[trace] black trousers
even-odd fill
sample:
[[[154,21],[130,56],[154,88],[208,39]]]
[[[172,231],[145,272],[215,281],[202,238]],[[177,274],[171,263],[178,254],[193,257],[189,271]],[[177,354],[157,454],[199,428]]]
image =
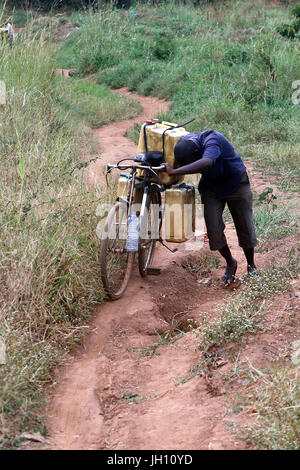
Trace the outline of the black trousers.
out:
[[[207,233],[211,250],[220,250],[226,245],[227,241],[224,233],[225,225],[223,219],[223,213],[226,203],[232,216],[235,226],[239,243],[242,248],[252,248],[257,245],[257,241],[253,219],[252,200],[253,202],[252,192],[247,174],[245,173],[242,177],[241,183],[236,191],[228,196],[223,200],[218,200],[212,191],[205,192],[202,196],[202,202],[204,205],[204,216],[207,229]]]

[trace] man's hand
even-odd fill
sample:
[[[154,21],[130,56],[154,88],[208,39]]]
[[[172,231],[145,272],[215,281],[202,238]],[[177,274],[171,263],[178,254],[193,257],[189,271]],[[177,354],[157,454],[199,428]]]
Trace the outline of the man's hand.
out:
[[[167,163],[165,163],[165,170],[168,174],[169,175],[176,175],[195,174],[200,172],[212,166],[213,164],[213,160],[209,158],[202,158],[190,164],[181,167],[176,169],[172,168],[172,166]]]
[[[168,175],[172,175],[176,174],[175,169],[172,167],[171,166],[169,163],[165,163],[165,171],[166,171]]]

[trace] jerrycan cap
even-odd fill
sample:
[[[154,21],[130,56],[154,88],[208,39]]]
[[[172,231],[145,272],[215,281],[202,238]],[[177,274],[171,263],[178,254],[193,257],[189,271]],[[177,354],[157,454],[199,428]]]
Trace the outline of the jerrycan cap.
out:
[[[150,124],[154,121],[150,120],[146,120],[145,122],[146,124]]]

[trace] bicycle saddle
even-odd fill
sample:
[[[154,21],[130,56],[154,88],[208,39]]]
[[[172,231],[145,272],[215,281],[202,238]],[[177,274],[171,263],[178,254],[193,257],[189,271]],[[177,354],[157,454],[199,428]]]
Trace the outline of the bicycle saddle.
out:
[[[152,166],[160,166],[163,161],[163,152],[157,151],[146,151],[148,152],[143,152],[138,154],[135,160],[139,162],[149,163]]]

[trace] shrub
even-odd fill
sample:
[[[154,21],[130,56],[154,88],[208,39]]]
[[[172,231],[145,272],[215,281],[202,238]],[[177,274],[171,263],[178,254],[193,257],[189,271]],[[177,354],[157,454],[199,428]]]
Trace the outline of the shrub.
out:
[[[300,20],[296,20],[290,24],[285,24],[281,25],[276,28],[277,32],[283,36],[289,39],[294,39],[299,36],[298,35],[300,30]]]
[[[151,51],[154,58],[160,60],[166,60],[170,58],[174,53],[175,49],[175,43],[172,36],[169,34],[170,35],[155,34],[151,40]]]
[[[281,35],[286,38],[291,39],[300,38],[300,4],[298,4],[292,9],[292,13],[296,18],[297,19],[290,24],[284,24],[277,26],[276,31]]]
[[[249,63],[250,59],[248,51],[244,48],[238,45],[234,45],[236,46],[231,46],[226,52],[224,56],[223,61],[230,66],[234,65],[235,64],[242,64]]]
[[[292,10],[292,14],[297,18],[300,19],[300,4],[297,4]]]

